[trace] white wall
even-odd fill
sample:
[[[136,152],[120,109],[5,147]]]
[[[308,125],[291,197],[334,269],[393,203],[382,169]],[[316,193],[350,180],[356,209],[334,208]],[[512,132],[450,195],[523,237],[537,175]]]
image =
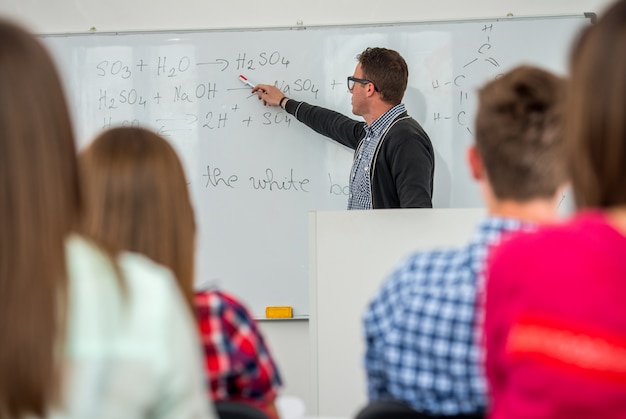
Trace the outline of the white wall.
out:
[[[314,406],[315,402],[313,398],[311,376],[311,352],[309,336],[309,322],[305,320],[262,320],[260,324],[262,332],[279,368],[284,384],[281,394],[287,396],[296,396],[304,402],[308,413],[315,411]]]
[[[365,0],[360,2],[329,0],[245,0],[221,2],[206,0],[0,0],[0,14],[19,20],[36,33],[52,33],[85,32],[94,27],[99,31],[118,31],[188,29],[295,26],[300,20],[305,25],[325,25],[480,18],[487,17],[501,17],[509,13],[519,16],[567,14],[576,14],[584,12],[601,12],[611,0],[419,0]],[[263,322],[261,326],[282,370],[286,385],[284,393],[299,396],[311,407],[312,399],[311,373],[309,369],[311,358],[309,346],[309,324],[305,321],[285,321],[281,322]]]
[[[377,1],[367,0],[359,2],[335,0],[247,0],[218,2],[209,0],[50,0],[0,0],[0,13],[25,21],[36,32],[45,33],[84,32],[93,27],[100,31],[150,30],[293,26],[300,20],[306,25],[323,25],[386,22],[460,19],[490,17],[503,17],[509,12],[517,16],[567,14],[587,12],[600,12],[611,0],[479,0],[475,1],[459,0],[395,0]]]

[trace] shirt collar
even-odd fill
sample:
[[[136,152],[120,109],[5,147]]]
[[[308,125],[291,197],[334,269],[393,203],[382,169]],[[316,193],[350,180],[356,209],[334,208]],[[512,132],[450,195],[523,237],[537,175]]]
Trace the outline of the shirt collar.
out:
[[[526,230],[532,229],[534,225],[528,222],[525,222],[515,218],[506,218],[498,216],[487,216],[479,223],[472,238],[471,243],[489,243],[500,237],[502,233],[509,231]]]
[[[370,126],[365,125],[366,134],[372,138],[376,138],[381,137],[382,133],[397,116],[407,111],[404,104],[400,103],[387,111],[373,122]]]

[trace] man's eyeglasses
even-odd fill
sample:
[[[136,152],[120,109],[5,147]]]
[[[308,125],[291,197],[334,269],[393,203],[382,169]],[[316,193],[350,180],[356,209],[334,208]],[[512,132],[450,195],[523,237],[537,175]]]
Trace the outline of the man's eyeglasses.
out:
[[[350,76],[348,77],[347,78],[347,85],[349,90],[352,91],[355,85],[355,83],[365,84],[372,83],[376,92],[380,91],[379,90],[373,82],[369,80],[357,78]]]

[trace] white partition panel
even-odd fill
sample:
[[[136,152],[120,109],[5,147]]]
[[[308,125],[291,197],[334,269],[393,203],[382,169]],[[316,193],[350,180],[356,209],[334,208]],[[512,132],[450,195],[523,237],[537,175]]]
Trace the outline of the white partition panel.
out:
[[[366,403],[366,382],[363,364],[364,348],[362,317],[367,304],[386,276],[400,259],[415,250],[463,244],[469,239],[478,221],[486,212],[482,209],[408,209],[404,210],[384,210],[353,212],[311,212],[309,217],[310,299],[311,314],[309,321],[311,348],[313,403],[312,410],[323,416],[336,416],[353,417],[355,412]]]

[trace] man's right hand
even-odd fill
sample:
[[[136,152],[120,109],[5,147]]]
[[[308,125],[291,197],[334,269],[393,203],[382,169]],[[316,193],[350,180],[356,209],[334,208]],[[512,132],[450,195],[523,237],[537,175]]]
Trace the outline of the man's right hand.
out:
[[[263,100],[263,104],[273,106],[279,106],[280,101],[285,95],[277,88],[275,86],[263,84],[258,84],[252,89],[252,93],[256,93],[259,99],[259,100]]]

